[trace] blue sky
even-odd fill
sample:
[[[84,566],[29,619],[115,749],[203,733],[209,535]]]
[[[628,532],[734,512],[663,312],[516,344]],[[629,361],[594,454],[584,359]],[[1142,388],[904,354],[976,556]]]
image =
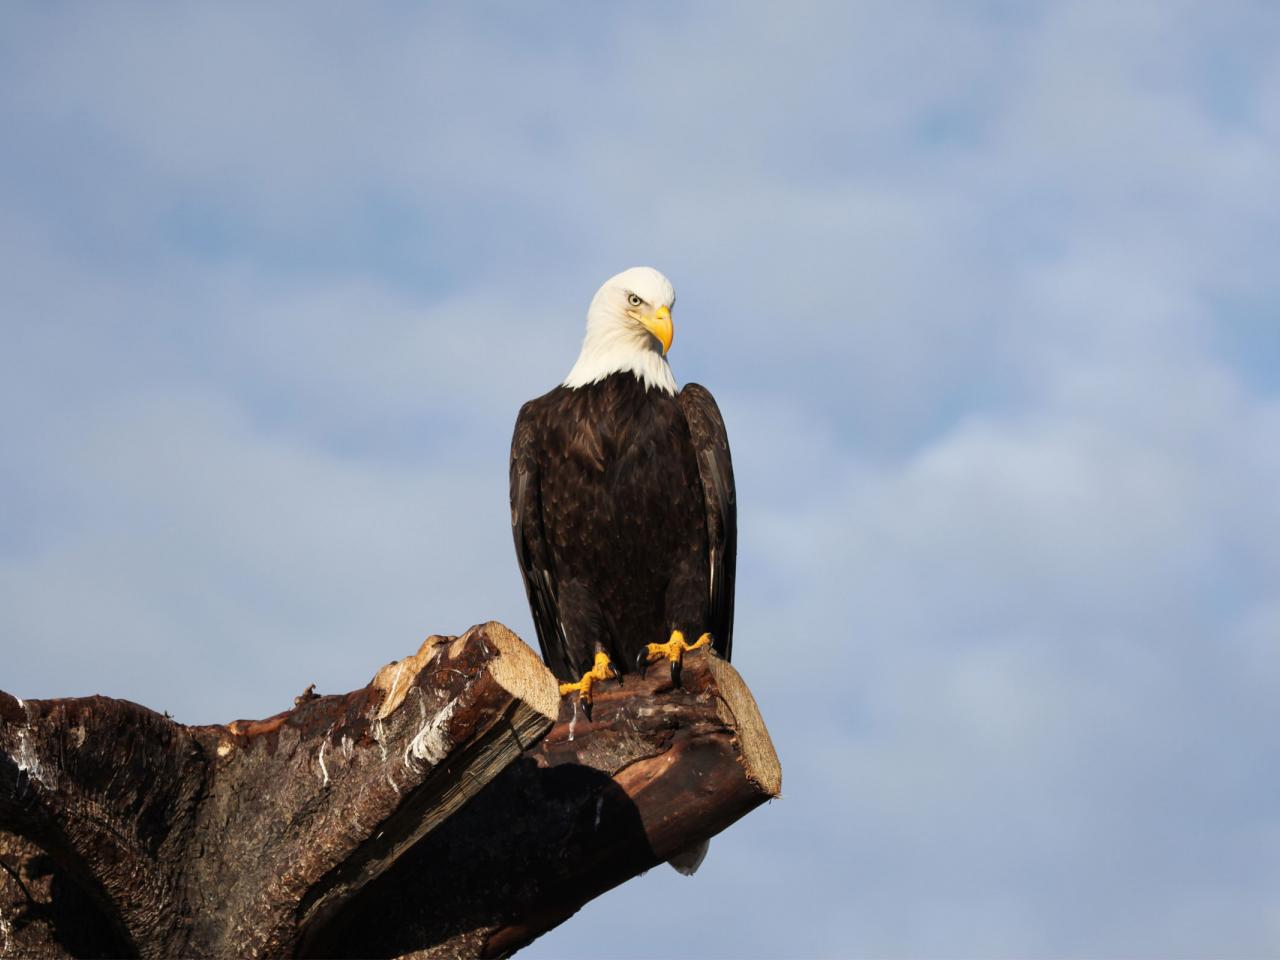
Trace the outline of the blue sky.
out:
[[[527,956],[1260,956],[1280,951],[1280,231],[1280,15],[1272,3],[1126,3],[255,5],[6,5],[0,15],[0,644],[0,687],[28,697],[109,693],[200,723],[275,713],[311,681],[328,693],[353,688],[429,634],[496,618],[533,637],[510,544],[505,463],[515,410],[564,376],[576,355],[589,296],[606,276],[637,262],[662,268],[678,289],[674,371],[715,391],[731,432],[741,503],[736,663],[756,693],[785,764],[784,797],[727,831],[693,881],[659,869],[596,901]]]

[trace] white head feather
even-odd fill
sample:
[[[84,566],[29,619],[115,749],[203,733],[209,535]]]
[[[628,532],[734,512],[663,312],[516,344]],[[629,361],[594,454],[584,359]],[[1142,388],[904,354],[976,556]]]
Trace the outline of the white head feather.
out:
[[[563,383],[570,388],[576,388],[600,381],[613,373],[632,372],[648,388],[655,387],[673,395],[676,391],[676,383],[659,341],[636,317],[637,310],[629,299],[634,296],[643,301],[639,309],[652,312],[664,307],[670,310],[675,301],[675,293],[669,279],[651,267],[635,267],[624,271],[606,281],[595,294],[588,310],[586,332],[579,357]]]

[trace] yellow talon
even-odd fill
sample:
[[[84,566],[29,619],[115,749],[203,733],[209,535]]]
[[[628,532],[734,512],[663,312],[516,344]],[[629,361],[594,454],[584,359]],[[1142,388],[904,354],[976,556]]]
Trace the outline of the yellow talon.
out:
[[[711,644],[712,638],[710,633],[704,633],[692,644],[688,644],[680,630],[674,630],[666,643],[652,643],[647,645],[645,663],[665,657],[670,662],[672,679],[675,686],[680,686],[683,656],[687,652]]]
[[[591,670],[586,672],[579,681],[560,684],[559,690],[561,698],[575,692],[579,692],[581,702],[589,709],[592,698],[591,689],[595,682],[618,677],[618,672],[612,665],[607,654],[601,651],[595,654],[594,665]]]
[[[679,630],[674,630],[668,642],[662,644],[652,643],[647,645],[647,660],[651,662],[664,656],[673,664],[678,663],[682,660],[684,652],[696,649],[713,643],[710,633],[703,633],[696,642],[691,645],[686,642],[683,633]]]

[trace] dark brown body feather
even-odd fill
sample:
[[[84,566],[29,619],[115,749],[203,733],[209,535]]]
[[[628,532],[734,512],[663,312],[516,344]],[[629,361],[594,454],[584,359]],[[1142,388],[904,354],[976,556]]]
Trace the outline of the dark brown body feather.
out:
[[[736,506],[731,461],[723,422],[710,392],[692,383],[675,396],[645,387],[632,373],[619,373],[577,390],[561,386],[521,407],[514,432],[510,470],[512,516],[515,545],[544,659],[559,679],[574,680],[591,667],[596,649],[607,651],[616,668],[629,672],[646,643],[664,642],[674,628],[682,630],[690,642],[706,630],[712,633],[717,651],[727,658],[731,651],[736,540]]]

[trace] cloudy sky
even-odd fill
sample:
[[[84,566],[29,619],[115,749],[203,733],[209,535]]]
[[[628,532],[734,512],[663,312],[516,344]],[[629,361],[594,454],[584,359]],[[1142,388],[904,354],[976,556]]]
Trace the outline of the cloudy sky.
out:
[[[352,689],[431,632],[454,633],[493,617],[534,636],[510,545],[505,464],[515,410],[568,372],[592,291],[612,272],[640,262],[660,267],[679,290],[673,368],[717,393],[733,442],[741,508],[736,663],[755,691],[783,759],[785,796],[727,831],[693,881],[660,868],[606,896],[526,952],[529,957],[1121,957],[1280,955],[1280,9],[1271,3],[732,3],[381,5],[4,4],[0,22],[0,687],[27,697],[105,693],[201,723],[273,714],[313,680],[324,693]]]

